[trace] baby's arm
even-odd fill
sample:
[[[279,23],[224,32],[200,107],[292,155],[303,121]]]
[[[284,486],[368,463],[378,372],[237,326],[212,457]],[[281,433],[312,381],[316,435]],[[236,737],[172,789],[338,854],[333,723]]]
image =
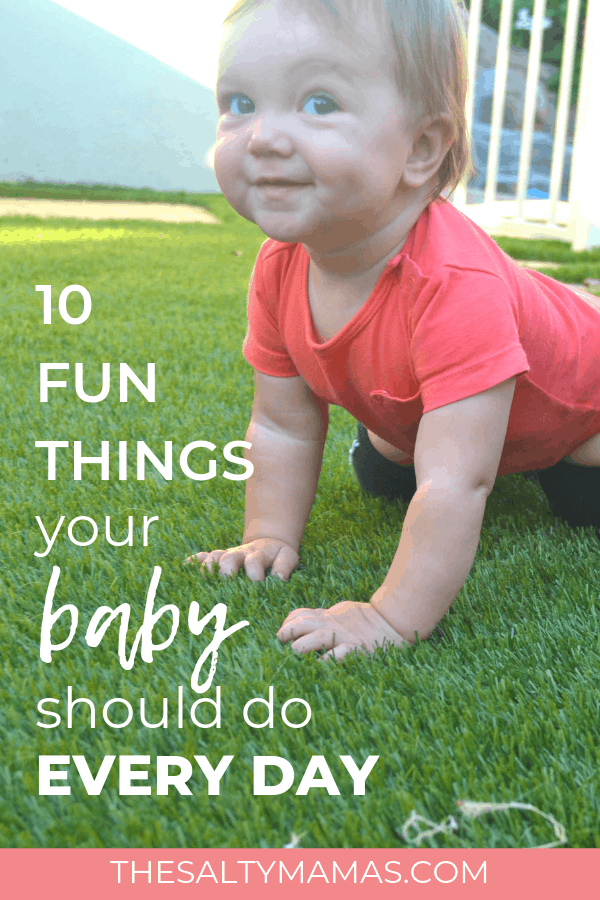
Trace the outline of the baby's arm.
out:
[[[245,456],[253,462],[254,474],[246,481],[245,526],[242,544],[233,548],[197,554],[195,558],[210,570],[216,562],[222,575],[233,575],[243,567],[251,581],[264,580],[267,568],[272,567],[272,573],[286,580],[297,565],[299,544],[314,500],[319,476],[327,427],[328,405],[314,395],[301,377],[285,378],[268,376],[256,371],[255,376],[255,393],[252,416],[246,439],[252,446]]]
[[[429,636],[464,584],[475,557],[487,498],[493,487],[504,443],[515,385],[514,378],[485,392],[427,413],[421,418],[415,449],[415,467],[418,487],[407,512],[398,549],[384,582],[368,603],[343,602],[327,610],[296,610],[289,615],[279,632],[281,641],[293,641],[293,649],[300,652],[325,649],[338,658],[353,650],[371,650],[386,643],[402,644],[414,641],[416,632],[422,640]],[[389,628],[395,633],[390,641]]]

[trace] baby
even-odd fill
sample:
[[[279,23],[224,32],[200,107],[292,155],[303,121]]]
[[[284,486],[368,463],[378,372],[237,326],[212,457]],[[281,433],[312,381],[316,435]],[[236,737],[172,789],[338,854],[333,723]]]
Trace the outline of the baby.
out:
[[[286,581],[299,562],[298,551],[317,487],[331,402],[346,408],[361,424],[350,455],[361,487],[372,493],[409,501],[397,552],[385,580],[368,602],[345,601],[327,609],[297,609],[287,617],[278,635],[296,651],[325,651],[325,658],[428,638],[459,592],[474,562],[485,506],[497,475],[536,470],[553,512],[574,526],[600,526],[600,304],[592,295],[578,294],[538,272],[521,269],[480,229],[445,199],[471,166],[465,119],[465,42],[461,7],[449,0],[241,0],[227,18],[217,89],[220,117],[214,167],[223,193],[236,211],[259,226],[269,238],[260,250],[250,285],[245,356],[255,369],[255,398],[247,438],[255,474],[247,482],[245,529],[241,546],[197,554],[195,559],[229,577],[243,568],[251,580],[264,580],[267,571]]]

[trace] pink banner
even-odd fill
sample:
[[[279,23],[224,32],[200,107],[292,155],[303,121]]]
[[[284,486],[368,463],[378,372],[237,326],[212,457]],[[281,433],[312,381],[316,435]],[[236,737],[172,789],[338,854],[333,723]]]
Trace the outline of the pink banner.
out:
[[[55,900],[152,897],[253,898],[316,898],[393,897],[495,898],[542,898],[552,900],[569,896],[586,898],[597,895],[597,872],[600,861],[600,851],[576,849],[537,850],[403,850],[389,849],[262,850],[214,849],[205,850],[141,849],[9,849],[0,851],[3,893],[7,898]]]

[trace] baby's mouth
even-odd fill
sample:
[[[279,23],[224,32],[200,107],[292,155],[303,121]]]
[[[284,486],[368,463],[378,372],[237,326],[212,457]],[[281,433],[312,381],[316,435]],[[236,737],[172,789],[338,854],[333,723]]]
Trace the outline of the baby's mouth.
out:
[[[269,188],[293,188],[307,186],[308,182],[293,181],[284,179],[277,179],[260,179],[254,183],[255,186]]]
[[[294,202],[299,196],[302,191],[308,186],[307,182],[292,181],[283,179],[260,179],[255,183],[262,201],[268,203],[272,202],[276,204]]]

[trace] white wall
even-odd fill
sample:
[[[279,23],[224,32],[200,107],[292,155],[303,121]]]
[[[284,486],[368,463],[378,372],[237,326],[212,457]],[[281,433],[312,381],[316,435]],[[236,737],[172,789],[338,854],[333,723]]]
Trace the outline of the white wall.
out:
[[[160,189],[182,189],[190,191],[219,191],[215,177],[204,158],[214,141],[218,113],[210,90],[138,49],[48,0],[0,0],[0,180],[32,178],[39,181],[94,182]]]

